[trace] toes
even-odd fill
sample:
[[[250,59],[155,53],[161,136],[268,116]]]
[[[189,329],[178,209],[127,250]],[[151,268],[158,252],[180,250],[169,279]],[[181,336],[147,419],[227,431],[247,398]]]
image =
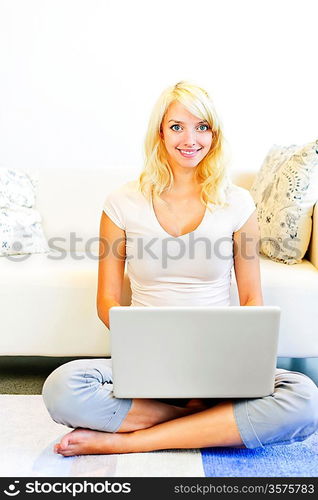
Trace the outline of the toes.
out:
[[[64,456],[72,456],[76,455],[76,454],[75,450],[68,449],[66,450],[61,450],[60,454]]]
[[[63,453],[67,450],[72,447],[69,443],[63,444],[63,445],[61,444],[62,442],[59,443],[54,445],[54,452],[57,453]]]
[[[54,453],[59,453],[65,455],[65,452],[69,452],[73,447],[72,445],[76,444],[76,443],[78,439],[78,433],[73,430],[73,431],[63,436],[59,443],[54,444]]]
[[[63,456],[72,456],[77,455],[80,449],[80,448],[78,445],[74,444],[75,445],[70,444],[65,448],[61,449],[60,452]]]
[[[74,432],[76,431],[72,431],[63,436],[59,444],[61,449],[64,449],[68,447],[69,445],[70,444],[74,442],[74,437],[76,440],[77,433]]]
[[[71,456],[76,454],[74,446],[70,445],[66,447],[62,448],[59,444],[54,446],[54,452],[61,455],[66,456]]]

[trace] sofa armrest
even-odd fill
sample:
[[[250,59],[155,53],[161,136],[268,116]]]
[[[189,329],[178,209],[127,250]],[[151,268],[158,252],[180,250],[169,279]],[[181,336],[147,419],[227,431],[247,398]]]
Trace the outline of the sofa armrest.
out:
[[[308,259],[318,270],[318,201],[313,208],[312,221],[312,223],[313,221],[311,238],[308,250]]]

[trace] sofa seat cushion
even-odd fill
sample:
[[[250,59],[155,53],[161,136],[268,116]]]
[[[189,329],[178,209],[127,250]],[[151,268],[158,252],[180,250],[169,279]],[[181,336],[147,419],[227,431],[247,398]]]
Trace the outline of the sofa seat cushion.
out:
[[[97,277],[98,261],[87,257],[82,251],[75,254],[68,252],[61,258],[59,254],[52,250],[47,254],[18,255],[0,258],[0,273],[2,286],[6,285],[17,286],[26,284],[31,287],[43,284],[49,286],[80,285],[85,285],[83,278],[93,279],[96,281]]]
[[[318,314],[317,302],[318,290],[318,270],[308,261],[304,259],[301,263],[291,266],[274,261],[266,257],[260,256],[261,281],[263,293],[264,305],[273,305],[281,307],[281,317],[278,355],[282,357],[311,357],[318,356],[318,338],[317,334]],[[235,306],[239,303],[234,271],[233,273],[231,291],[231,304]]]
[[[96,306],[97,280],[98,262],[88,258],[83,254],[77,252],[76,256],[83,257],[77,260],[71,254],[67,254],[62,260],[54,261],[44,254],[32,254],[25,261],[15,262],[11,261],[7,258],[0,258],[0,266],[1,286],[0,291],[2,340],[1,341],[1,355],[84,356],[109,356],[109,340],[106,327],[98,317]]]
[[[48,254],[31,254],[25,261],[14,262],[6,257],[0,258],[0,274],[1,278],[0,299],[2,307],[2,332],[1,349],[2,355],[85,356],[110,356],[110,340],[108,331],[97,315],[96,303],[98,268],[98,261],[87,257],[84,253],[68,254],[61,260],[53,260]],[[260,256],[262,286],[265,305],[279,305],[282,310],[278,355],[282,357],[311,357],[318,356],[318,340],[317,335],[318,313],[316,298],[318,294],[318,271],[309,261],[303,260],[300,264],[289,266]],[[122,304],[129,305],[131,295],[128,276],[125,274]],[[234,271],[231,289],[231,305],[239,304]]]

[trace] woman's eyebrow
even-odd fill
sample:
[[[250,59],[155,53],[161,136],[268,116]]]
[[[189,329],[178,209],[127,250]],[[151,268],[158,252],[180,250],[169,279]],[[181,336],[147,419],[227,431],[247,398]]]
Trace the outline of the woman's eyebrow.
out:
[[[176,123],[184,124],[184,122],[176,120],[171,119],[170,121],[169,119],[168,123],[171,121],[175,122]],[[209,123],[205,120],[198,122],[196,123],[198,124],[205,123]]]

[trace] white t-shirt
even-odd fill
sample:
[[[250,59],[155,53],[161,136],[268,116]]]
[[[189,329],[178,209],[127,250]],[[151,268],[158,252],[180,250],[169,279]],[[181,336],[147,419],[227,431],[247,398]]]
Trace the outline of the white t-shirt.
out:
[[[241,228],[256,208],[252,197],[246,189],[233,185],[228,190],[228,207],[218,208],[212,212],[207,209],[200,224],[193,232],[174,238],[162,228],[155,214],[152,203],[147,200],[137,188],[138,181],[134,180],[126,183],[109,194],[104,203],[103,209],[113,222],[126,232],[126,252],[127,270],[132,292],[131,306],[230,306],[230,292],[231,272],[233,265],[233,233]]]

